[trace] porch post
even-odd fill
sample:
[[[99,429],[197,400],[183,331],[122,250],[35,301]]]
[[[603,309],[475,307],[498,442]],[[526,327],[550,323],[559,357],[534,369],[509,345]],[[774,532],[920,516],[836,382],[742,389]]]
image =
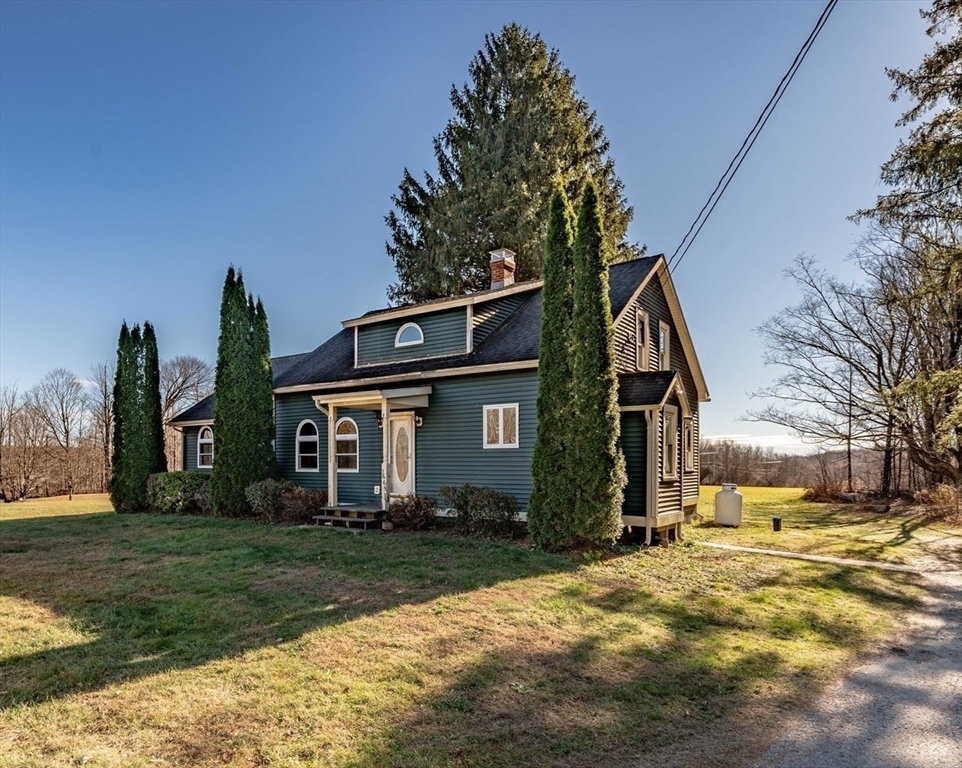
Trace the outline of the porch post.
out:
[[[337,408],[334,404],[329,404],[328,409],[328,504],[331,506],[337,506],[337,469],[336,440],[335,427],[337,419]]]
[[[391,481],[391,438],[390,415],[390,405],[388,399],[384,398],[381,405],[382,429],[382,446],[381,499],[382,509],[388,510],[390,505]]]

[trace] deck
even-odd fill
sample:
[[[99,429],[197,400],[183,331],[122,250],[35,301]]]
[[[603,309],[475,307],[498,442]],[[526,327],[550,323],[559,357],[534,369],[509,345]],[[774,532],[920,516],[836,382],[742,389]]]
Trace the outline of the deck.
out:
[[[340,505],[323,508],[322,514],[312,516],[316,524],[334,527],[341,527],[360,530],[371,530],[380,528],[387,517],[386,512],[379,506],[349,505]]]

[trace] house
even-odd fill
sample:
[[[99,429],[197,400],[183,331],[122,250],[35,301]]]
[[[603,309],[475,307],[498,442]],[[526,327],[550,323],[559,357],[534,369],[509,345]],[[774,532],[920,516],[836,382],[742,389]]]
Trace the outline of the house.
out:
[[[437,495],[441,487],[469,483],[511,493],[525,509],[532,488],[531,461],[535,442],[542,280],[514,283],[514,253],[503,249],[491,253],[492,289],[468,295],[373,311],[342,323],[342,330],[309,353],[274,359],[275,452],[280,474],[305,487],[327,489],[330,505],[374,505],[386,510],[393,495]],[[629,475],[623,510],[624,525],[645,528],[647,542],[655,531],[680,533],[680,524],[696,510],[699,490],[699,405],[710,397],[663,255],[612,265],[608,274],[614,323],[621,417],[621,443]],[[174,418],[170,424],[182,432],[185,470],[210,470],[217,445],[211,397]]]

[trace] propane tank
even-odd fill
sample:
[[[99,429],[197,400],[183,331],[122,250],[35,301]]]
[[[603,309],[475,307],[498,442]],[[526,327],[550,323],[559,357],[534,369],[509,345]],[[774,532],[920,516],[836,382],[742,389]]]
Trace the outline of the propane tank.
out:
[[[737,489],[737,484],[731,483],[724,483],[721,489],[715,495],[715,522],[720,525],[728,527],[736,527],[741,524],[742,514],[742,495]]]

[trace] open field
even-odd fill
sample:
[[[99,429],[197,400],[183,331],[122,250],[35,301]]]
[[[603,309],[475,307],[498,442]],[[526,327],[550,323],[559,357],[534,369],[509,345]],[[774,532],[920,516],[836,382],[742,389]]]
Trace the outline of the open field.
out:
[[[912,576],[728,553],[694,545],[625,551],[601,562],[583,565],[515,545],[480,542],[446,535],[353,534],[328,529],[270,527],[230,520],[92,512],[76,499],[0,506],[0,766],[550,766],[637,765],[640,757],[660,766],[734,766],[746,764],[766,747],[783,715],[896,631],[901,613],[914,605],[921,591]]]
[[[686,528],[686,534],[692,541],[710,541],[736,545],[857,559],[882,561],[933,568],[962,569],[962,529],[943,523],[928,522],[919,507],[893,507],[892,513],[880,514],[856,504],[812,504],[801,499],[803,488],[738,488],[744,495],[742,524],[737,528],[725,528],[714,524],[714,495],[720,489],[716,486],[702,486],[699,510],[704,519]],[[773,516],[782,517],[782,531],[772,531]]]

